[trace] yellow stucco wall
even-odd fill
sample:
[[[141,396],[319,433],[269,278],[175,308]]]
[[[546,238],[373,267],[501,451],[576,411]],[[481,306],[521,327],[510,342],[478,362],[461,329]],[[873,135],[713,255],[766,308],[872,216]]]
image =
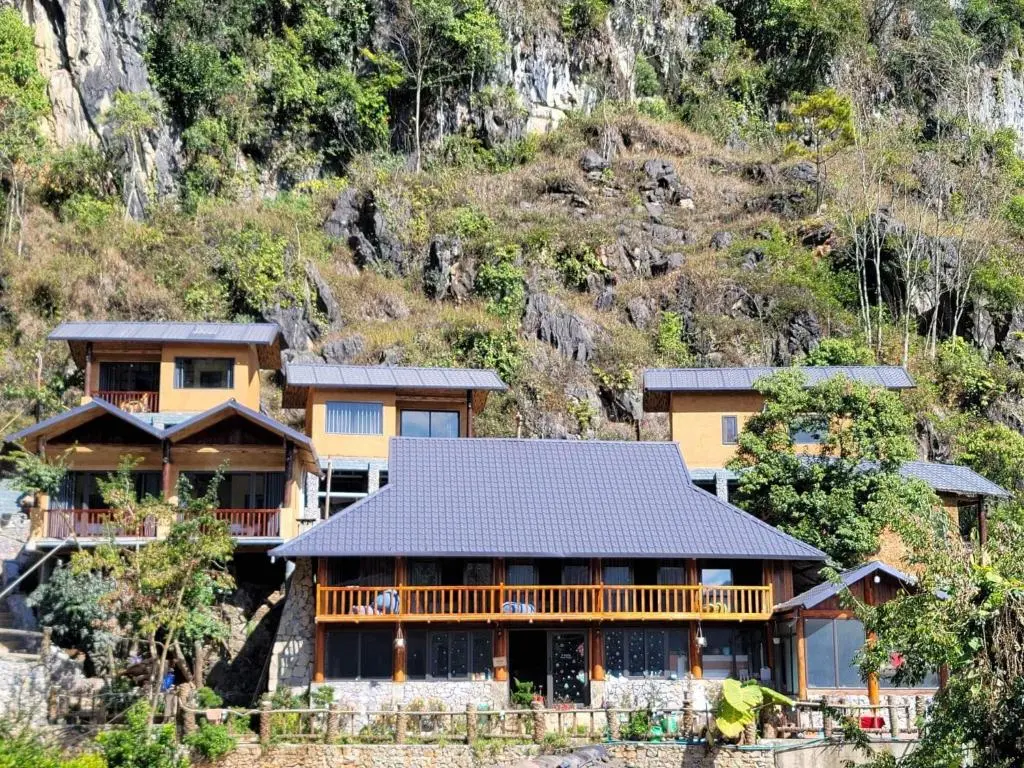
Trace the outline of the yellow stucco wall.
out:
[[[322,457],[374,458],[384,459],[388,458],[388,439],[399,434],[400,414],[402,410],[427,410],[458,411],[460,420],[460,436],[466,436],[468,425],[465,396],[442,400],[435,398],[423,400],[407,397],[399,398],[395,391],[379,390],[311,390],[307,401],[306,420],[306,431],[311,437],[318,454]],[[326,429],[326,404],[331,401],[381,403],[383,407],[383,435],[361,435],[327,434]]]
[[[163,345],[161,352],[160,389],[160,411],[203,411],[216,406],[232,398],[251,409],[258,410],[260,405],[260,386],[258,357],[254,348],[234,345]],[[174,384],[175,361],[176,357],[225,357],[235,359],[233,389],[175,389]]]
[[[735,455],[737,446],[722,444],[722,416],[737,416],[737,429],[741,432],[746,420],[763,408],[763,398],[759,393],[745,392],[723,393],[678,392],[671,395],[670,408],[671,439],[678,443],[687,466],[693,468],[723,468]]]

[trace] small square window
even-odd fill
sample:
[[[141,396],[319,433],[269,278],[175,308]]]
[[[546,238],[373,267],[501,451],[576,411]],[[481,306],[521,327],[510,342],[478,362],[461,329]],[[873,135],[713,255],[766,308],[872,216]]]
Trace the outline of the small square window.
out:
[[[233,389],[233,372],[235,360],[231,358],[188,358],[180,357],[175,359],[175,371],[174,386],[178,389]]]
[[[738,420],[737,416],[731,415],[722,417],[722,441],[724,445],[733,445],[738,443]]]

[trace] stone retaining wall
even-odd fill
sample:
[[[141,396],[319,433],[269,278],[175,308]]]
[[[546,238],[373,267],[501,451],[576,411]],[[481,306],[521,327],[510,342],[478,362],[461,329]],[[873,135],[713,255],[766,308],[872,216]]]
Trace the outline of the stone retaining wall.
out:
[[[79,663],[72,660],[59,649],[52,648],[45,663],[38,655],[18,654],[0,654],[0,718],[8,720],[24,720],[39,725],[46,724],[48,694],[53,687],[62,692],[72,692],[86,679]]]
[[[378,768],[503,768],[526,764],[541,753],[537,746],[516,744],[479,747],[464,745],[321,745],[276,746],[263,753],[256,745],[243,745],[216,765],[220,768]],[[614,744],[607,748],[610,766],[641,766],[645,768],[774,768],[774,757],[771,748],[723,748],[710,751],[703,745]]]
[[[439,681],[408,681],[401,683],[386,681],[334,681],[313,686],[314,690],[325,687],[332,688],[334,692],[333,701],[340,703],[343,709],[356,710],[360,712],[394,710],[398,704],[407,710],[412,702],[421,703],[420,710],[431,709],[427,705],[433,701],[440,701],[448,712],[465,712],[467,705],[487,705],[491,709],[507,709],[509,705],[508,683],[489,681]]]
[[[305,688],[312,679],[314,659],[315,629],[315,595],[311,559],[301,558],[296,561],[294,570],[289,579],[285,601],[269,664],[268,687],[272,691],[278,687],[291,688]]]

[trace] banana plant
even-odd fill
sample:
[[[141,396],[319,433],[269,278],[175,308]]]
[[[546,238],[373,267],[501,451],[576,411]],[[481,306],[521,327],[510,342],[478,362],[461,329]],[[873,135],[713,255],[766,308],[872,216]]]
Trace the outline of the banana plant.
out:
[[[727,739],[734,740],[740,736],[746,726],[755,722],[758,710],[764,707],[777,705],[792,706],[794,701],[772,689],[761,685],[753,680],[743,683],[733,679],[723,680],[722,695],[715,712],[715,725],[720,734]]]

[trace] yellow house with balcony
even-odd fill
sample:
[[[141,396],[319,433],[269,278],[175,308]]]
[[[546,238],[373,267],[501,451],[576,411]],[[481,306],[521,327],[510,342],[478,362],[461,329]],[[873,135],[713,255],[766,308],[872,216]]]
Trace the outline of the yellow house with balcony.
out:
[[[83,369],[83,404],[8,436],[6,440],[47,458],[66,462],[68,471],[58,492],[35,499],[29,546],[40,549],[62,548],[74,541],[89,543],[106,534],[108,516],[98,481],[117,469],[127,455],[138,461],[132,473],[137,494],[175,498],[179,478],[186,478],[196,491],[203,492],[217,471],[223,471],[217,512],[243,548],[264,550],[297,534],[306,473],[319,473],[319,460],[309,437],[259,412],[261,368],[280,366],[279,328],[273,324],[92,322],[61,324],[49,338],[68,342],[72,358]],[[117,531],[118,537],[128,543],[161,535],[154,521],[144,521],[134,530]]]
[[[340,365],[295,363],[286,366],[286,383],[282,400],[282,407],[304,409],[306,431],[320,456],[323,474],[318,485],[307,488],[307,515],[310,520],[333,515],[387,483],[389,442],[392,437],[401,436],[461,438],[474,436],[474,416],[484,408],[489,394],[508,389],[494,371],[474,369]]]

